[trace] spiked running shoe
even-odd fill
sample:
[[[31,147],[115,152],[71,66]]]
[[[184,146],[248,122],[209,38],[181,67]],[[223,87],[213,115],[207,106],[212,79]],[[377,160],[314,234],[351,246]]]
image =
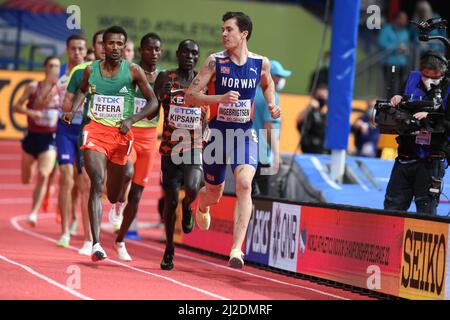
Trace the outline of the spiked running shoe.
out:
[[[186,206],[184,205],[184,201],[182,201],[182,209],[183,213],[182,220],[182,228],[184,233],[186,234],[190,233],[193,229],[195,225],[194,217],[192,209],[190,206]]]
[[[244,253],[238,248],[234,249],[232,249],[230,253],[230,257],[228,265],[232,268],[238,269],[242,269],[244,265],[244,263],[243,259]]]
[[[27,218],[27,222],[33,227],[35,227],[37,223],[37,215],[36,213],[32,213],[30,214],[29,214]]]
[[[103,249],[99,243],[96,243],[92,248],[91,260],[94,262],[100,261],[106,259],[107,257],[106,253]]]
[[[69,247],[70,239],[70,235],[66,234],[62,234],[58,242],[55,244],[59,247],[67,248]]]
[[[132,259],[130,255],[128,253],[125,244],[125,242],[116,242],[115,245],[115,247],[119,260],[126,261],[132,261]]]
[[[162,270],[172,270],[174,267],[173,261],[174,253],[174,249],[170,250],[169,251],[166,247],[163,258],[161,262],[160,266]]]
[[[90,256],[92,252],[93,241],[84,241],[83,246],[83,247],[78,250],[78,254],[83,255]]]

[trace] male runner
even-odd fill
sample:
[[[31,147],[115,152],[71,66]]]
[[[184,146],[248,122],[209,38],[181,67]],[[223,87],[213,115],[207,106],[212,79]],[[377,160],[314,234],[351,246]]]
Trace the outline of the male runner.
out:
[[[135,57],[134,44],[133,40],[129,39],[128,38],[126,45],[124,49],[123,55],[123,59],[128,61],[132,63]]]
[[[241,248],[244,240],[252,210],[251,185],[257,164],[257,141],[256,134],[252,128],[252,115],[253,101],[258,83],[260,83],[272,117],[277,119],[280,115],[280,109],[275,103],[274,84],[270,74],[270,65],[268,59],[248,51],[247,44],[252,32],[252,20],[242,12],[226,12],[223,17],[222,33],[223,43],[225,51],[210,55],[205,62],[189,88],[186,97],[186,105],[210,105],[211,118],[209,125],[211,135],[207,140],[203,154],[203,165],[205,181],[205,186],[200,191],[196,215],[197,224],[201,230],[208,230],[210,223],[209,206],[218,203],[224,190],[224,182],[226,170],[225,157],[219,157],[220,152],[216,152],[215,157],[204,151],[211,150],[209,144],[217,144],[220,134],[223,155],[232,157],[231,165],[236,181],[236,192],[237,200],[234,220],[233,243],[230,255],[229,265],[234,268],[242,268],[244,263]],[[204,94],[201,90],[208,84],[208,95]]]
[[[174,245],[173,241],[179,190],[184,185],[185,196],[182,202],[183,215],[182,220],[183,233],[190,233],[194,226],[194,218],[192,213],[191,204],[197,197],[202,181],[201,151],[202,147],[202,133],[208,111],[208,106],[196,107],[189,107],[184,102],[185,93],[197,73],[194,69],[199,57],[199,46],[195,41],[188,39],[180,42],[176,54],[178,62],[178,69],[161,72],[156,81],[155,92],[164,109],[164,120],[162,140],[160,145],[162,180],[164,192],[164,208],[163,212],[166,236],[166,247],[160,269],[169,270],[173,269]],[[178,159],[182,158],[189,154],[185,161],[179,163]]]
[[[71,215],[75,214],[76,200],[78,197],[78,189],[75,184],[75,179],[81,171],[80,162],[80,156],[77,145],[78,138],[81,128],[82,115],[81,111],[76,113],[73,118],[71,124],[67,124],[61,120],[58,123],[56,138],[58,161],[60,172],[58,203],[59,210],[61,215],[61,235],[57,245],[63,247],[68,247],[70,239],[69,220]],[[86,41],[85,37],[81,35],[70,35],[67,40],[67,49],[68,63],[62,71],[58,83],[58,87],[60,91],[62,100],[64,99],[69,75],[74,67],[84,62],[87,50]],[[72,234],[76,231],[76,215],[73,222],[75,224],[72,228]],[[62,111],[60,116],[62,117]]]
[[[100,226],[102,214],[102,206],[101,199],[105,177],[107,173],[107,195],[110,202],[114,203],[123,197],[127,183],[127,163],[130,157],[133,141],[132,125],[143,118],[156,114],[158,107],[157,100],[149,84],[141,67],[122,59],[122,51],[127,40],[127,33],[121,26],[114,26],[107,29],[103,35],[103,44],[105,51],[105,61],[97,60],[85,68],[83,81],[75,97],[72,110],[77,110],[83,103],[85,93],[89,92],[89,116],[91,120],[83,129],[83,136],[84,164],[91,182],[89,202],[88,206],[93,240],[92,261],[104,260],[107,256],[100,244]],[[134,114],[134,99],[137,84],[147,102],[140,112]]]
[[[90,226],[88,208],[88,204],[90,185],[90,181],[83,163],[83,151],[80,150],[80,163],[82,170],[76,181],[77,186],[80,193],[83,228],[84,232],[84,242],[82,248],[79,249],[78,253],[82,255],[91,255],[92,251],[92,236]],[[70,113],[74,97],[82,82],[85,68],[93,62],[89,61],[73,68],[68,80],[67,91],[64,99],[63,108],[63,112],[67,112],[62,120],[72,121],[73,113]],[[99,30],[94,34],[92,39],[93,51],[95,58],[94,60],[105,60],[105,54],[103,46],[103,36],[104,30]],[[88,101],[86,101],[83,110],[81,129],[78,139],[78,148],[81,148],[82,142],[82,130],[89,121],[87,114],[88,112]]]
[[[28,128],[26,136],[22,141],[22,183],[26,184],[30,184],[36,170],[36,160],[37,164],[38,176],[35,188],[33,192],[33,198],[32,209],[28,216],[28,223],[35,227],[37,220],[37,214],[47,190],[49,176],[54,166],[56,158],[56,152],[55,135],[58,117],[58,108],[61,103],[59,91],[56,85],[61,64],[57,57],[50,56],[45,60],[44,65],[45,79],[39,82],[33,81],[28,84],[23,94],[14,105],[14,112],[27,115],[28,123]],[[23,104],[28,101],[26,108]]]
[[[149,178],[149,174],[152,168],[156,150],[157,136],[157,127],[159,119],[159,113],[154,119],[144,119],[135,123],[132,128],[134,136],[133,150],[134,174],[129,192],[127,204],[123,212],[123,221],[119,224],[120,228],[116,240],[116,248],[119,259],[126,261],[132,261],[126,249],[124,239],[131,225],[136,217],[141,197]],[[160,58],[162,53],[160,37],[154,33],[147,33],[141,40],[139,51],[141,58],[140,65],[144,71],[148,82],[153,87],[158,74],[158,70],[156,64]],[[135,97],[135,113],[140,111],[146,103],[141,91],[137,90]],[[114,221],[119,219],[111,217],[111,209],[110,214],[110,220]],[[116,216],[120,216],[120,211]]]

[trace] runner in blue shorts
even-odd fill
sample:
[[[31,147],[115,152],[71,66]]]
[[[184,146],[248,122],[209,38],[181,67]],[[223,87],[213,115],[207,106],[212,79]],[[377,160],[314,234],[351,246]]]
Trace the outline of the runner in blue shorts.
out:
[[[78,190],[75,183],[75,177],[78,179],[81,172],[80,155],[78,145],[78,137],[81,130],[82,114],[82,109],[73,117],[71,124],[68,124],[59,119],[56,135],[57,155],[61,176],[60,174],[58,205],[61,216],[61,235],[57,245],[63,247],[68,247],[70,239],[70,229],[77,229],[69,226],[69,221],[70,216],[75,214],[75,206],[78,195]],[[86,41],[85,37],[81,35],[70,35],[66,41],[67,49],[68,63],[63,67],[57,84],[63,100],[66,92],[67,82],[72,69],[79,64],[83,63],[87,52]],[[61,110],[60,118],[63,114]]]
[[[244,263],[243,258],[242,247],[252,211],[251,184],[258,161],[256,132],[252,128],[253,102],[258,84],[261,85],[268,107],[273,118],[279,118],[281,109],[275,104],[274,84],[270,74],[270,65],[268,59],[248,51],[247,44],[252,32],[252,23],[250,17],[241,12],[228,12],[223,16],[222,35],[225,51],[210,55],[205,62],[186,93],[186,105],[201,105],[208,104],[210,108],[210,115],[209,130],[203,135],[206,141],[203,151],[203,162],[205,185],[200,191],[196,217],[197,224],[201,230],[208,230],[210,223],[209,206],[218,202],[223,194],[226,164],[230,164],[235,177],[237,202],[234,217],[233,245],[230,254],[229,266],[236,268],[242,268]],[[208,96],[203,90],[208,85]]]

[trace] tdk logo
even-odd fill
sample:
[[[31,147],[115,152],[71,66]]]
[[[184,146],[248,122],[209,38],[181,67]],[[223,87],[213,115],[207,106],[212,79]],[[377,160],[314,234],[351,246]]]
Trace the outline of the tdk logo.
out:
[[[111,97],[97,96],[97,101],[98,103],[111,104],[119,104],[120,102],[120,97]]]
[[[201,110],[198,108],[178,108],[180,107],[174,109],[175,113],[185,115],[201,115]]]

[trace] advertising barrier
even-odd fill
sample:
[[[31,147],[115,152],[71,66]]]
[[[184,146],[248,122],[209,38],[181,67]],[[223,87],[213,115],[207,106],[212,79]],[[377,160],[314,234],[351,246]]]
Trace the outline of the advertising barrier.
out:
[[[448,223],[408,217],[407,215],[385,215],[380,212],[367,212],[362,208],[347,210],[344,206],[340,209],[294,204],[268,200],[256,199],[253,203],[253,209],[244,245],[245,261],[276,268],[282,270],[304,274],[385,294],[411,299],[450,299],[448,239]],[[181,242],[185,245],[228,256],[232,244],[233,218],[235,207],[235,196],[224,196],[217,206],[211,207],[211,228],[207,231],[201,231],[196,227],[193,232],[183,237]]]
[[[398,295],[398,287],[402,238],[403,234],[404,218],[342,211],[334,209],[318,208],[303,206],[300,231],[301,237],[299,244],[299,255],[297,267],[297,272],[310,275],[381,292],[392,295]]]
[[[400,296],[405,298],[416,299],[444,299],[445,288],[448,277],[447,267],[448,243],[448,224],[436,222],[413,219],[406,219],[403,238],[400,285]]]

